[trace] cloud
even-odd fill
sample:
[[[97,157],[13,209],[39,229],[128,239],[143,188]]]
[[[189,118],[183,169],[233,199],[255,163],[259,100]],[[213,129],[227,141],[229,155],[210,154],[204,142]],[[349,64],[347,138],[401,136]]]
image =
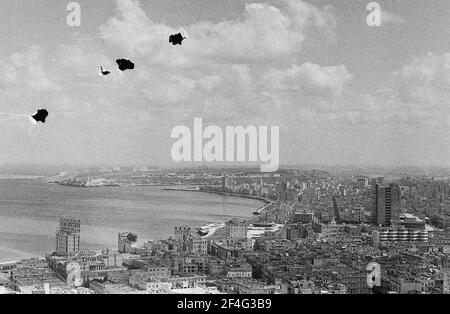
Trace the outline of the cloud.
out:
[[[59,87],[54,78],[45,70],[46,66],[46,60],[41,49],[35,46],[23,53],[16,53],[10,56],[8,60],[2,61],[0,66],[1,68],[0,84],[9,87],[21,88],[33,92],[48,92],[57,90]]]
[[[399,72],[395,74],[395,78],[399,81],[400,95],[401,99],[405,102],[414,103],[418,103],[431,106],[442,105],[447,102],[450,96],[450,53],[439,55],[434,55],[430,53],[426,56],[416,57],[410,63],[405,65]]]
[[[240,18],[215,23],[202,21],[183,27],[190,35],[181,47],[174,47],[168,43],[168,36],[179,30],[164,24],[154,22],[144,12],[138,0],[117,0],[117,14],[100,27],[100,32],[107,45],[119,51],[136,61],[136,71],[133,77],[127,82],[132,90],[126,94],[135,99],[134,106],[148,110],[157,116],[169,115],[180,118],[190,119],[195,116],[201,116],[207,119],[223,121],[237,119],[243,120],[268,118],[274,106],[288,104],[285,100],[266,96],[268,91],[273,91],[260,83],[266,77],[272,77],[272,80],[280,80],[279,84],[286,84],[290,74],[294,76],[297,92],[303,90],[306,95],[333,97],[342,94],[344,85],[351,77],[345,67],[322,67],[307,63],[300,67],[289,70],[268,68],[274,61],[291,60],[300,52],[305,41],[314,37],[310,33],[332,35],[337,24],[331,7],[319,8],[303,1],[280,0],[271,5],[264,3],[247,3]]]
[[[101,34],[106,41],[119,46],[130,53],[137,53],[143,56],[152,53],[154,63],[180,65],[192,65],[192,62],[210,61],[236,63],[248,60],[255,60],[284,57],[299,52],[305,39],[305,32],[312,28],[322,31],[330,31],[335,28],[335,22],[330,7],[321,9],[301,1],[280,1],[281,7],[260,3],[245,4],[245,11],[240,19],[225,21],[217,23],[207,22],[200,22],[184,27],[191,35],[185,43],[183,49],[175,49],[167,44],[169,35],[178,31],[166,25],[154,22],[148,18],[141,8],[139,2],[134,0],[117,0],[117,16],[110,19],[101,29]]]
[[[69,73],[70,70],[70,76],[75,76],[79,79],[86,79],[92,76],[93,73],[97,73],[100,65],[111,67],[115,65],[114,61],[106,56],[105,52],[100,49],[89,49],[87,45],[80,42],[69,45],[64,45],[59,47],[56,52],[58,57],[58,61],[62,68]]]
[[[390,12],[383,9],[381,12],[381,20],[382,24],[396,24],[398,25],[406,23],[405,19],[399,15]]]
[[[240,15],[221,22],[199,21],[179,28],[150,19],[137,0],[118,0],[116,13],[99,28],[102,40],[87,35],[50,51],[40,47],[14,54],[0,62],[0,110],[5,111],[34,112],[38,101],[48,105],[50,118],[40,134],[47,139],[41,148],[27,140],[27,129],[23,132],[9,125],[2,125],[1,147],[13,147],[1,157],[5,160],[21,160],[44,161],[126,163],[149,161],[170,162],[171,129],[177,125],[189,125],[194,117],[202,117],[206,123],[221,125],[280,125],[285,151],[281,153],[295,162],[296,158],[330,160],[355,160],[359,157],[372,161],[382,154],[387,162],[393,156],[402,162],[410,156],[418,156],[417,147],[428,148],[429,136],[445,138],[450,124],[449,100],[449,54],[417,56],[386,78],[378,90],[361,92],[357,87],[359,83],[350,70],[360,65],[353,55],[325,57],[329,60],[353,60],[355,64],[328,63],[307,59],[306,47],[320,47],[334,37],[337,24],[332,7],[319,7],[303,1],[273,0],[268,3],[246,3]],[[115,71],[105,79],[97,76],[99,65],[112,70],[118,57],[135,61],[136,69],[119,75]],[[168,43],[169,35],[177,32],[183,27],[190,35],[182,46],[174,47]],[[385,23],[403,23],[402,17],[385,14]],[[443,145],[434,151],[444,150]]]
[[[414,57],[411,61],[403,65],[400,70],[392,72],[389,78],[379,90],[369,93],[365,93],[348,100],[343,108],[342,121],[347,121],[365,128],[379,129],[396,128],[394,132],[409,132],[418,134],[425,130],[439,132],[443,130],[447,133],[450,126],[450,108],[447,103],[450,98],[450,54],[441,54],[435,55],[430,53],[426,55]],[[346,113],[357,112],[358,120],[346,119]]]
[[[43,159],[55,157],[67,161],[97,161],[100,157],[105,162],[123,160],[129,162],[153,158],[166,160],[170,158],[170,130],[177,125],[190,123],[194,117],[202,117],[206,123],[221,125],[280,125],[283,130],[296,129],[301,121],[303,126],[320,125],[341,125],[349,122],[356,124],[364,119],[365,113],[346,102],[347,88],[353,77],[345,65],[321,65],[300,58],[305,42],[326,35],[321,41],[332,37],[336,24],[331,7],[320,8],[302,1],[275,1],[273,5],[262,3],[247,3],[241,16],[235,19],[215,23],[202,21],[183,27],[191,34],[181,47],[174,47],[168,43],[168,36],[179,30],[170,26],[152,21],[146,14],[137,0],[118,0],[116,14],[100,27],[103,43],[85,38],[69,45],[59,46],[50,53],[57,59],[51,63],[45,56],[51,52],[39,48],[15,55],[1,65],[7,69],[0,77],[0,83],[6,88],[5,92],[12,101],[33,104],[33,99],[41,99],[49,104],[50,118],[43,132],[56,147],[35,148]],[[115,68],[114,60],[121,57],[133,60],[137,68],[117,76],[115,71],[105,79],[98,77],[97,71],[100,64],[109,69]],[[33,80],[40,83],[40,91],[23,98],[20,83],[33,84]]]
[[[306,96],[315,96],[322,97],[341,96],[343,92],[345,84],[351,80],[352,76],[344,65],[338,66],[322,66],[308,62],[303,64],[300,66],[294,65],[285,70],[275,69],[270,70],[266,77],[267,79],[267,89],[271,86],[280,91],[292,91],[299,92]]]

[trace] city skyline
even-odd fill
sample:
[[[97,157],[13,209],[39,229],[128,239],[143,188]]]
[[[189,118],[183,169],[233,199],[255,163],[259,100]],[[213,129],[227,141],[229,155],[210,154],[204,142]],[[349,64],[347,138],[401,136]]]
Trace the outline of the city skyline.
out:
[[[179,294],[185,296],[195,294],[261,294],[272,300],[271,294],[444,294],[449,292],[448,250],[450,241],[448,214],[450,183],[423,176],[402,177],[392,184],[383,177],[352,176],[349,180],[323,171],[291,170],[281,175],[234,172],[227,177],[205,173],[176,174],[164,172],[135,175],[115,169],[115,174],[96,174],[109,179],[96,181],[96,185],[87,185],[93,176],[84,173],[61,174],[46,180],[22,179],[22,193],[13,193],[18,181],[5,179],[2,199],[32,201],[34,207],[44,204],[44,212],[57,210],[34,236],[45,240],[44,249],[29,258],[28,250],[36,251],[36,245],[27,241],[3,243],[5,256],[24,256],[16,261],[10,259],[0,265],[0,293],[13,294]],[[205,197],[213,195],[234,202],[246,199],[262,202],[252,213],[233,218],[227,215],[219,219],[216,213],[211,213],[217,222],[201,226],[188,218],[192,213],[172,221],[168,213],[166,223],[150,226],[156,217],[149,220],[159,198],[166,203],[173,198],[185,198],[181,204],[187,207],[190,200],[200,197],[203,208],[209,208]],[[39,189],[55,189],[60,196],[53,199],[38,200],[29,193],[33,186]],[[14,220],[2,219],[3,231],[13,228]],[[137,221],[129,225],[116,217],[122,214]],[[149,236],[149,230],[162,226],[166,231],[154,233],[156,238]],[[59,210],[57,204],[63,194],[67,204]],[[31,232],[37,232],[34,222],[27,220]],[[88,206],[97,199],[94,213]],[[123,203],[125,194],[129,202],[136,196],[136,202]],[[74,203],[77,209],[74,213],[69,210]],[[101,195],[107,196],[108,202],[104,204]],[[121,183],[109,190],[112,182]],[[16,250],[8,249],[13,244]]]
[[[366,23],[368,1],[251,1],[145,1],[120,0],[97,3],[81,2],[81,27],[68,27],[66,3],[51,0],[43,2],[29,1],[8,1],[0,14],[3,19],[11,18],[0,31],[3,44],[0,48],[2,99],[0,112],[32,113],[45,104],[51,116],[37,134],[29,135],[28,126],[7,121],[1,123],[0,165],[14,163],[43,165],[64,163],[87,166],[100,160],[106,164],[149,164],[168,167],[184,167],[171,161],[170,150],[175,141],[170,137],[172,129],[179,125],[191,126],[194,118],[201,117],[206,123],[222,126],[257,125],[280,126],[280,165],[295,164],[410,166],[448,166],[449,148],[448,142],[449,114],[447,103],[450,72],[449,68],[448,15],[450,4],[440,1],[379,1],[384,14],[381,27],[371,27]],[[114,58],[128,57],[136,62],[136,72],[102,80],[96,73],[100,64],[112,69]],[[181,29],[186,30],[189,36],[181,48],[168,45],[167,37]]]

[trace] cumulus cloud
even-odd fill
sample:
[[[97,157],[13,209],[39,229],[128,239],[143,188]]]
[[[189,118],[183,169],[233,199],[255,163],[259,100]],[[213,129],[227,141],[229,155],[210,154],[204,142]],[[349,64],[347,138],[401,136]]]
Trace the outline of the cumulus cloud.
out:
[[[153,22],[145,14],[136,0],[117,0],[117,16],[109,20],[101,29],[101,33],[104,39],[123,48],[127,51],[144,55],[151,53],[154,61],[166,64],[175,59],[180,64],[208,59],[223,62],[227,60],[253,60],[282,57],[298,52],[301,48],[305,38],[305,32],[311,28],[331,32],[335,27],[335,23],[330,6],[321,9],[301,1],[282,1],[280,7],[261,3],[254,3],[246,4],[244,13],[240,19],[216,23],[208,22],[201,22],[185,27],[191,35],[184,45],[182,56],[180,49],[176,50],[167,45],[168,35],[177,31],[169,26]]]
[[[292,65],[288,70],[272,69],[267,75],[267,80],[268,88],[271,86],[281,91],[298,91],[307,96],[320,96],[324,97],[333,96],[341,96],[343,92],[345,84],[351,80],[352,76],[344,65],[338,66],[322,66],[308,62],[301,65],[302,66]]]
[[[320,8],[302,1],[275,0],[273,5],[262,3],[251,3],[246,5],[240,17],[222,22],[198,22],[189,26],[183,25],[190,35],[181,47],[174,47],[168,43],[168,36],[179,30],[149,19],[137,0],[117,0],[116,14],[100,27],[102,46],[86,38],[58,48],[51,52],[57,61],[48,63],[45,52],[38,48],[13,56],[1,65],[5,70],[0,76],[0,84],[7,89],[2,94],[16,95],[15,101],[27,102],[33,106],[32,98],[20,98],[22,91],[19,82],[41,84],[32,87],[43,94],[33,96],[43,99],[50,104],[52,118],[46,130],[52,130],[54,143],[60,143],[67,153],[60,152],[61,159],[92,160],[92,156],[101,155],[105,162],[119,158],[113,154],[120,147],[120,157],[129,162],[148,152],[168,150],[170,131],[176,125],[189,123],[195,117],[203,117],[205,122],[221,125],[256,124],[280,125],[285,130],[301,121],[306,125],[352,121],[356,123],[363,115],[358,108],[346,107],[346,88],[353,77],[345,65],[321,65],[299,58],[307,40],[318,40],[316,34],[333,35],[336,24],[331,7]],[[100,64],[110,69],[115,68],[114,59],[124,57],[136,63],[136,69],[123,75],[110,74],[107,80],[98,77],[97,71]]]
[[[349,112],[356,109],[359,114],[356,124],[370,128],[379,128],[396,127],[396,133],[403,129],[413,133],[419,130],[447,130],[450,125],[450,108],[447,103],[450,98],[450,54],[435,55],[430,53],[424,56],[418,56],[402,66],[400,70],[393,72],[390,79],[385,83],[384,87],[369,94],[363,94],[347,104],[344,111]],[[360,104],[359,109],[354,104]]]
[[[395,78],[399,80],[400,88],[400,95],[403,101],[413,103],[419,103],[431,105],[437,105],[442,104],[448,100],[450,96],[450,53],[439,55],[428,54],[427,56],[415,57],[410,63],[405,65],[400,72],[396,73]]]
[[[16,53],[10,56],[9,59],[1,62],[1,69],[0,84],[7,86],[5,87],[25,88],[33,92],[37,92],[54,91],[58,89],[58,85],[56,82],[55,78],[50,76],[45,69],[46,67],[46,60],[41,49],[36,46],[23,53]]]
[[[215,23],[211,22],[200,22],[184,27],[190,35],[180,48],[168,44],[168,36],[178,31],[167,25],[152,21],[144,12],[138,0],[117,0],[117,14],[100,27],[100,32],[106,44],[134,59],[137,65],[135,74],[120,84],[129,84],[131,93],[125,93],[134,99],[134,107],[145,108],[157,116],[167,115],[188,118],[200,115],[206,119],[229,120],[267,117],[275,106],[284,106],[289,102],[272,95],[280,91],[261,83],[269,79],[268,84],[291,86],[296,93],[301,92],[308,96],[335,97],[341,95],[345,84],[351,77],[345,66],[325,67],[309,63],[287,69],[268,68],[273,61],[286,60],[296,56],[312,31],[328,35],[333,34],[336,24],[331,6],[320,8],[302,1],[280,0],[271,5],[264,3],[247,3],[240,18]],[[288,82],[291,75],[294,82]]]
[[[163,162],[169,159],[171,129],[177,125],[190,123],[194,117],[203,117],[205,122],[219,125],[260,124],[281,126],[282,138],[293,159],[318,157],[354,160],[360,150],[367,149],[366,156],[375,156],[388,145],[395,152],[384,156],[392,156],[404,142],[403,136],[410,134],[409,145],[423,127],[432,131],[419,133],[423,136],[431,134],[439,127],[447,134],[450,123],[448,104],[450,75],[448,54],[416,57],[392,74],[377,91],[361,93],[350,70],[358,66],[358,59],[354,64],[328,63],[332,60],[355,60],[335,56],[327,58],[327,65],[308,59],[304,49],[311,46],[320,46],[335,35],[336,25],[332,6],[320,7],[298,0],[273,0],[268,3],[246,3],[240,15],[221,22],[198,21],[190,25],[181,25],[190,35],[181,47],[168,44],[169,35],[176,33],[181,29],[151,20],[137,0],[116,0],[117,10],[99,29],[101,39],[86,36],[51,51],[36,47],[0,60],[0,95],[3,100],[0,109],[30,112],[36,109],[36,100],[47,103],[52,115],[42,132],[48,139],[45,147],[34,147],[34,153],[27,154],[34,143],[25,143],[21,149],[17,144],[15,132],[3,127],[2,147],[13,147],[10,159],[18,155],[37,156],[50,160],[79,161],[129,162],[154,159]],[[115,59],[128,58],[137,64],[135,70],[119,75],[114,71],[106,80],[97,76],[99,65],[109,69],[116,68]],[[384,23],[403,23],[402,17],[384,13]],[[396,142],[386,143],[386,139],[396,138]],[[404,149],[406,154],[398,157],[408,156],[410,149]],[[52,62],[47,55],[56,58]]]

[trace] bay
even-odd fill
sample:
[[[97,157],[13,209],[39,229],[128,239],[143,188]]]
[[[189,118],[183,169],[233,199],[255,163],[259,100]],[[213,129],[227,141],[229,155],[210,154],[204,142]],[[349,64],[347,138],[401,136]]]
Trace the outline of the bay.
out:
[[[196,192],[167,191],[160,187],[135,186],[123,187],[78,188],[49,184],[41,178],[7,178],[0,179],[0,262],[16,260],[36,256],[42,256],[55,250],[55,235],[60,218],[75,218],[81,220],[81,233],[82,249],[90,249],[117,248],[117,236],[119,232],[132,232],[138,234],[140,243],[147,240],[162,239],[172,235],[175,226],[189,225],[194,229],[203,225],[226,221],[236,217],[250,217],[255,209],[261,206],[260,201]]]

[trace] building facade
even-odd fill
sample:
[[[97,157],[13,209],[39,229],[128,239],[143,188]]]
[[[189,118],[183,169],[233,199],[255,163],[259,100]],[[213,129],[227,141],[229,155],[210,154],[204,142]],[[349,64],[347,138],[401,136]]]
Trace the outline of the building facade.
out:
[[[400,201],[401,193],[399,185],[392,184],[388,186],[377,184],[376,183],[374,193],[374,203],[372,217],[373,223],[376,225],[386,226],[390,226],[393,221],[398,221],[400,212]]]
[[[56,251],[57,255],[61,256],[65,256],[69,254],[79,252],[80,248],[80,224],[81,226],[80,220],[66,219],[61,219],[59,229],[56,234]]]

